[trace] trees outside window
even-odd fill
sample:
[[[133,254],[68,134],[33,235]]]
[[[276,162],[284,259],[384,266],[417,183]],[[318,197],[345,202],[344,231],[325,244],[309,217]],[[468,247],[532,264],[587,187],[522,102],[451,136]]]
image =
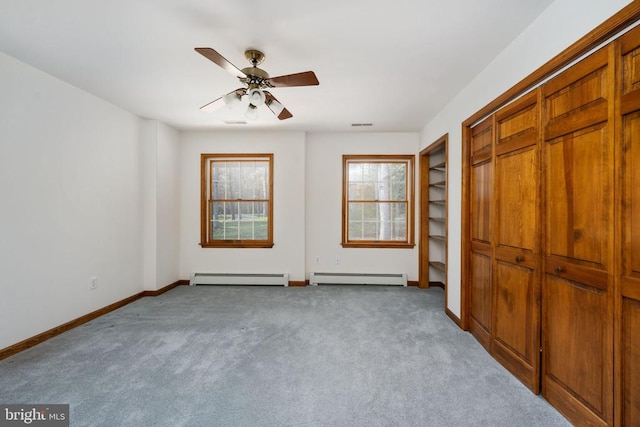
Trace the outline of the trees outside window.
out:
[[[264,248],[273,246],[273,197],[273,154],[201,154],[201,247],[211,247]]]
[[[369,247],[410,248],[414,246],[414,155],[343,155],[343,224],[342,247]]]

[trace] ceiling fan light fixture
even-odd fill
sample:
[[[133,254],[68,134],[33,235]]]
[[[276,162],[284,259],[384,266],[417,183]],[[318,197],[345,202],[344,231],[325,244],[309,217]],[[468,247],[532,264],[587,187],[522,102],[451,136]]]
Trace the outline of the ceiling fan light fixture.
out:
[[[284,110],[284,106],[279,102],[272,98],[268,101],[267,100],[267,105],[276,116],[279,116],[282,112]]]
[[[225,105],[233,105],[238,103],[241,102],[241,97],[236,93],[238,92],[233,92],[228,94],[223,97],[223,101]]]
[[[254,105],[250,103],[245,113],[245,117],[249,120],[256,121],[259,117],[257,109],[257,106]]]
[[[257,107],[264,104],[266,97],[264,93],[261,89],[257,88],[254,88],[247,91],[248,98],[250,103],[251,104]]]

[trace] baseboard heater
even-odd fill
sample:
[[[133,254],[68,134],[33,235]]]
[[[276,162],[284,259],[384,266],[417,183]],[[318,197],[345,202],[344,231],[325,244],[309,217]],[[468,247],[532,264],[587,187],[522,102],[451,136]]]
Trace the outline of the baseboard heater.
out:
[[[309,285],[316,286],[320,284],[346,284],[369,285],[386,285],[407,286],[407,273],[387,274],[357,273],[333,273],[311,272],[310,274]]]
[[[289,282],[289,273],[273,274],[259,274],[237,273],[213,273],[195,272],[191,274],[190,283],[191,286],[200,285],[256,285],[279,286],[288,286]]]

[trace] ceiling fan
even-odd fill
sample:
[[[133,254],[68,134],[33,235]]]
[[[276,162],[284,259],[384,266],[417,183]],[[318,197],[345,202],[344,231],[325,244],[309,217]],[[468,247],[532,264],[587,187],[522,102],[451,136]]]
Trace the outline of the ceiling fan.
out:
[[[245,56],[252,65],[240,70],[212,48],[194,48],[197,52],[237,77],[245,85],[201,107],[202,111],[215,111],[223,106],[238,103],[246,96],[249,102],[246,114],[247,118],[253,119],[257,118],[257,107],[264,104],[271,110],[278,119],[282,120],[291,118],[292,114],[266,89],[281,87],[306,86],[319,85],[319,81],[313,71],[270,77],[268,73],[257,66],[265,60],[265,55],[260,51],[253,49],[245,50]]]

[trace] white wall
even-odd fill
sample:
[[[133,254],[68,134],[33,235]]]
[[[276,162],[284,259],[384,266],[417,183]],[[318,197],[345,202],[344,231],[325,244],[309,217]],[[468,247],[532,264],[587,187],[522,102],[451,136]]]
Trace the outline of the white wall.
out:
[[[342,195],[342,154],[416,154],[419,141],[419,133],[314,133],[306,135],[301,132],[182,132],[180,139],[180,167],[181,172],[180,195],[180,278],[188,278],[193,271],[221,272],[262,272],[269,273],[288,272],[292,281],[308,280],[309,271],[348,272],[407,272],[410,280],[417,280],[417,246],[413,249],[345,249],[341,247]],[[200,237],[200,153],[241,153],[245,152],[274,153],[274,247],[270,249],[240,249],[202,248],[198,245]],[[336,264],[336,258],[340,258],[340,265]],[[320,257],[320,263],[316,263],[316,257]]]
[[[158,136],[157,141],[158,145],[157,206],[157,289],[173,283],[181,278],[179,272],[179,265],[180,224],[179,220],[180,208],[180,173],[179,162],[180,156],[179,133],[172,128],[160,122],[157,122]]]
[[[416,154],[419,141],[419,133],[310,133],[307,137],[306,180],[306,272],[407,273],[409,280],[418,281],[418,246],[412,249],[393,249],[345,248],[341,247],[342,207],[342,154]],[[419,192],[416,188],[416,230],[419,224],[418,220]],[[419,182],[419,178],[416,174],[416,186]],[[418,169],[418,158],[416,157],[416,169]]]
[[[204,272],[244,273],[249,271],[259,273],[289,273],[291,281],[305,281],[304,261],[305,233],[305,134],[301,132],[183,132],[180,139],[180,277],[187,280],[193,271]],[[199,247],[200,237],[200,157],[201,153],[274,153],[274,246],[270,248],[233,249],[221,248],[203,248]]]
[[[460,288],[461,214],[461,123],[501,94],[520,81],[629,3],[629,0],[556,0],[517,38],[464,89],[429,123],[422,130],[420,147],[425,148],[445,133],[449,132],[449,195],[448,300],[448,308],[459,317],[461,313]]]
[[[138,139],[139,119],[133,115],[5,55],[0,54],[0,194],[0,348],[6,347],[141,291],[142,267],[142,217],[140,160]],[[98,289],[89,291],[90,279],[93,275],[98,277]]]
[[[142,120],[140,136],[142,151],[144,221],[144,290],[157,290],[180,279],[179,274],[179,170],[178,166],[179,152],[179,133],[172,128],[155,120]]]

